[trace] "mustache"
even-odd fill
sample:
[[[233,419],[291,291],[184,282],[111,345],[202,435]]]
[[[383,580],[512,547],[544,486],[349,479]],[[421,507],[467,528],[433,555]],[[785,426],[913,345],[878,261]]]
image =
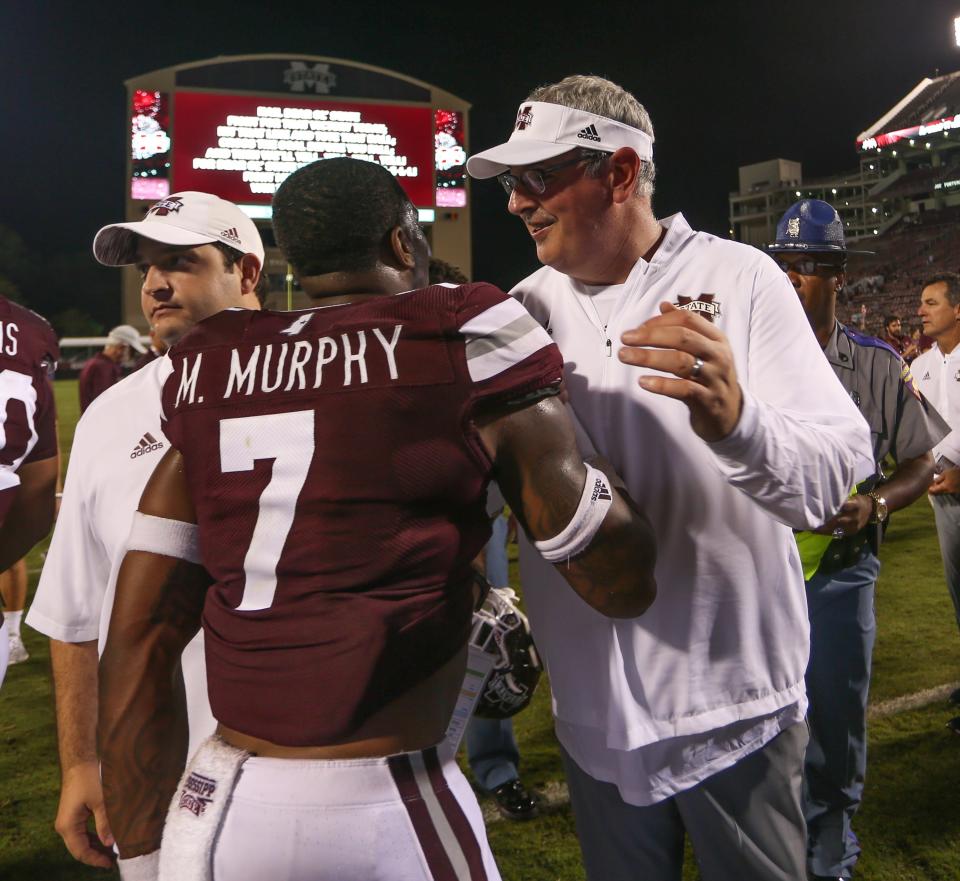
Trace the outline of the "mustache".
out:
[[[521,213],[521,217],[524,223],[528,226],[542,226],[556,222],[556,217],[538,208],[533,208]]]

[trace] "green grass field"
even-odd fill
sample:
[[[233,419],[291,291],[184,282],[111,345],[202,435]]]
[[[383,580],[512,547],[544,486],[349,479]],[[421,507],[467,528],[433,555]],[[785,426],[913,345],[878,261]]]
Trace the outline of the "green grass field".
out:
[[[864,806],[855,824],[864,850],[857,876],[870,881],[956,881],[960,876],[960,813],[955,809],[960,788],[960,740],[943,726],[952,713],[944,703],[938,703],[876,719],[871,725],[869,766]],[[46,639],[24,627],[25,641],[33,657],[27,663],[11,668],[0,694],[0,878],[15,881],[75,881],[111,877],[110,873],[88,869],[71,861],[53,827],[59,779]],[[884,701],[960,680],[960,640],[944,583],[931,510],[925,498],[895,516],[883,550],[883,567],[877,602],[879,630],[874,662],[873,702]],[[564,801],[530,823],[491,822],[488,833],[505,881],[578,881],[583,878],[570,808]],[[531,708],[515,720],[526,782],[539,790],[555,792],[563,777],[552,729],[548,689],[543,684]],[[57,382],[62,448],[68,451],[77,414],[75,382]],[[30,554],[31,592],[42,562],[43,545]],[[685,871],[686,881],[699,877],[691,857]]]

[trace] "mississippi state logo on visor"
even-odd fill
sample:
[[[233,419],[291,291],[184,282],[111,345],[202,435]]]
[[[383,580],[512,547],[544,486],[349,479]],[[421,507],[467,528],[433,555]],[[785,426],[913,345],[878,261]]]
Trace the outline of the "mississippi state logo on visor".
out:
[[[159,201],[148,209],[148,214],[155,214],[159,216],[166,216],[172,213],[179,213],[183,205],[182,198],[175,196]]]
[[[525,130],[533,121],[533,109],[531,105],[526,105],[521,107],[518,113],[515,125],[515,130]]]
[[[721,315],[720,303],[715,301],[716,294],[710,293],[703,293],[695,299],[688,296],[679,296],[677,302],[674,304],[677,308],[697,313],[713,323],[715,317]]]

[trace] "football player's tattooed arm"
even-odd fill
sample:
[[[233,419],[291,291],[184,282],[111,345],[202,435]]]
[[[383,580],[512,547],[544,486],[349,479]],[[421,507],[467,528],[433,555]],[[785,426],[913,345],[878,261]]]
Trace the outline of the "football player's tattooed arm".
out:
[[[0,529],[0,571],[5,571],[24,556],[49,533],[54,518],[56,501],[56,486],[59,470],[59,456],[52,456],[46,459],[25,463],[17,471],[20,483],[11,506]]]
[[[106,647],[100,665],[100,696],[98,734],[107,815],[122,858],[127,859],[152,852],[160,846],[165,815],[186,761],[188,734],[185,697],[180,666],[180,654],[199,629],[203,599],[211,578],[201,566],[153,552],[129,551],[120,568]],[[145,514],[195,523],[179,452],[172,449],[161,461],[146,487],[138,509]]]
[[[528,536],[537,541],[551,538],[562,532],[577,510],[587,475],[576,442],[573,426],[562,402],[554,396],[511,412],[487,412],[476,421],[482,439],[495,463],[496,478],[503,493]],[[595,536],[584,552],[556,566],[580,597],[596,610],[611,617],[633,617],[645,612],[656,596],[654,573],[656,549],[652,527],[646,517],[615,488],[612,504]]]

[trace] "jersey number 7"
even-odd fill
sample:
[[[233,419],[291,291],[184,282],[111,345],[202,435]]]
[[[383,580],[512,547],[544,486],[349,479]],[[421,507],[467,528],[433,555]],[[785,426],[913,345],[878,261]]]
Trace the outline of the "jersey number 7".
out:
[[[225,419],[220,420],[220,447],[221,469],[223,473],[250,471],[258,459],[274,459],[271,477],[259,499],[257,519],[244,562],[245,585],[238,611],[253,611],[267,609],[272,605],[277,585],[277,566],[293,522],[297,502],[304,485],[315,450],[314,410],[304,410],[284,413]]]

